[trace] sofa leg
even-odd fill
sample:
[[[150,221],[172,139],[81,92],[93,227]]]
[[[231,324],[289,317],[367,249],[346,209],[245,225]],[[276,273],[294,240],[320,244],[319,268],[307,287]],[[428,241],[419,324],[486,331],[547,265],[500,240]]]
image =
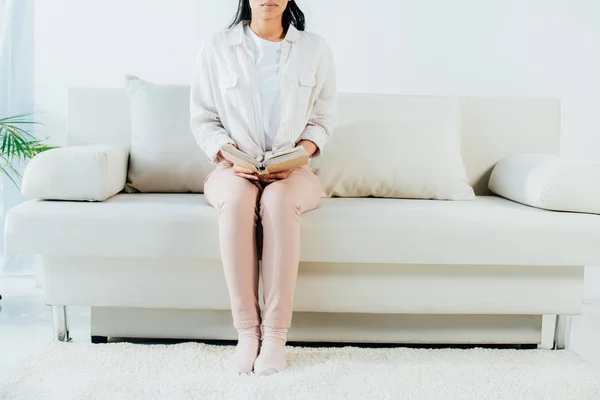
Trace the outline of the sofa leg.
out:
[[[104,336],[91,335],[91,343],[96,344],[107,344],[108,342],[108,337]]]
[[[568,346],[568,337],[570,333],[570,329],[571,317],[564,315],[557,315],[556,320],[554,334],[553,350],[565,350]]]
[[[53,319],[54,337],[54,341],[65,342],[71,342],[72,340],[70,336],[67,315],[67,311],[66,306],[59,306],[53,305],[52,308]]]

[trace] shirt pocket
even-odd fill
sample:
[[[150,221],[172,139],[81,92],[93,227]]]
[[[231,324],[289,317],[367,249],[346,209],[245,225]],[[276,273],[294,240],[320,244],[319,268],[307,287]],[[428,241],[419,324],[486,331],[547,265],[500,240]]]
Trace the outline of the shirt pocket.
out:
[[[217,80],[220,96],[225,107],[224,111],[227,113],[233,109],[239,109],[243,106],[241,97],[241,93],[238,75],[220,75]],[[226,116],[221,116],[223,120]]]
[[[310,74],[299,74],[298,77],[298,82],[300,87],[308,89],[312,91],[316,83],[316,78],[314,75]]]
[[[297,96],[294,97],[297,102],[295,109],[299,111],[299,115],[305,115],[308,120],[310,117],[316,96],[316,78],[314,74],[306,73],[301,73],[297,75]]]

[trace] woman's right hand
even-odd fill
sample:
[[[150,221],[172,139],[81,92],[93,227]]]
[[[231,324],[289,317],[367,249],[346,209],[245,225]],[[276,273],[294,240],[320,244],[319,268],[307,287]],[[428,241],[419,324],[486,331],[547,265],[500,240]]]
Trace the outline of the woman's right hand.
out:
[[[215,159],[215,163],[218,164],[226,160],[221,151],[219,151]],[[237,145],[233,143],[229,143],[229,145],[230,145],[237,149]]]
[[[251,170],[245,168],[238,165],[234,165],[233,167],[233,171],[235,175],[252,181],[259,181],[259,177],[256,174],[256,173]]]

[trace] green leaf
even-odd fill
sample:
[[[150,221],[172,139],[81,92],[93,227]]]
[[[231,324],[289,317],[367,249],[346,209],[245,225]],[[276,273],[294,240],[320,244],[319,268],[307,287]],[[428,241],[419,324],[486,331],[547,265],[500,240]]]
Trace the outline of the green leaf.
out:
[[[0,135],[2,135],[2,141],[1,152],[4,153],[6,149],[8,134],[8,133],[4,131],[6,130],[5,127],[1,126],[0,127]]]
[[[14,126],[6,125],[4,126],[5,134],[3,140],[2,152],[10,159],[14,157],[18,157],[24,159],[33,157],[39,152],[34,149],[35,145],[39,147],[41,145],[39,140],[24,130]]]
[[[19,141],[20,137],[18,132],[12,127],[8,128],[9,135],[7,136],[8,140],[7,139],[8,145],[5,154],[9,159],[17,156],[21,156],[21,146]]]
[[[22,153],[21,150],[21,146],[18,140],[19,136],[15,134],[13,130],[9,129],[10,135],[7,136],[7,143],[8,141],[7,149],[4,155],[10,160],[16,156],[20,157]]]
[[[0,173],[4,173],[13,183],[18,188],[17,179],[22,178],[20,173],[13,163],[35,157],[39,153],[56,148],[56,146],[51,146],[46,144],[30,132],[32,125],[42,124],[30,118],[34,114],[30,113],[26,113],[13,116],[0,118],[0,139],[1,143],[0,150],[0,160],[3,160],[5,164],[0,166]]]
[[[15,144],[21,148],[24,152],[24,154],[28,152],[29,153],[31,153],[31,143],[35,142],[36,139],[32,140],[27,140],[18,134],[14,136]]]
[[[23,129],[17,126],[13,125],[6,125],[9,127],[19,133],[27,137],[31,140],[37,140],[37,139],[34,135]]]
[[[5,154],[10,155],[11,153],[12,135],[11,129],[7,126],[5,126],[5,130],[7,131],[7,146],[5,150]]]

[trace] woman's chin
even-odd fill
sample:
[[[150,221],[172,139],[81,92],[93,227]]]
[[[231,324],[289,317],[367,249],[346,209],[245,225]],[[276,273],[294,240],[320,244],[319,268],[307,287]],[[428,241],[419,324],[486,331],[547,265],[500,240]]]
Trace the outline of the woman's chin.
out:
[[[282,14],[278,12],[280,10],[274,9],[270,9],[272,10],[266,9],[261,12],[261,18],[264,19],[272,19],[281,18]]]

